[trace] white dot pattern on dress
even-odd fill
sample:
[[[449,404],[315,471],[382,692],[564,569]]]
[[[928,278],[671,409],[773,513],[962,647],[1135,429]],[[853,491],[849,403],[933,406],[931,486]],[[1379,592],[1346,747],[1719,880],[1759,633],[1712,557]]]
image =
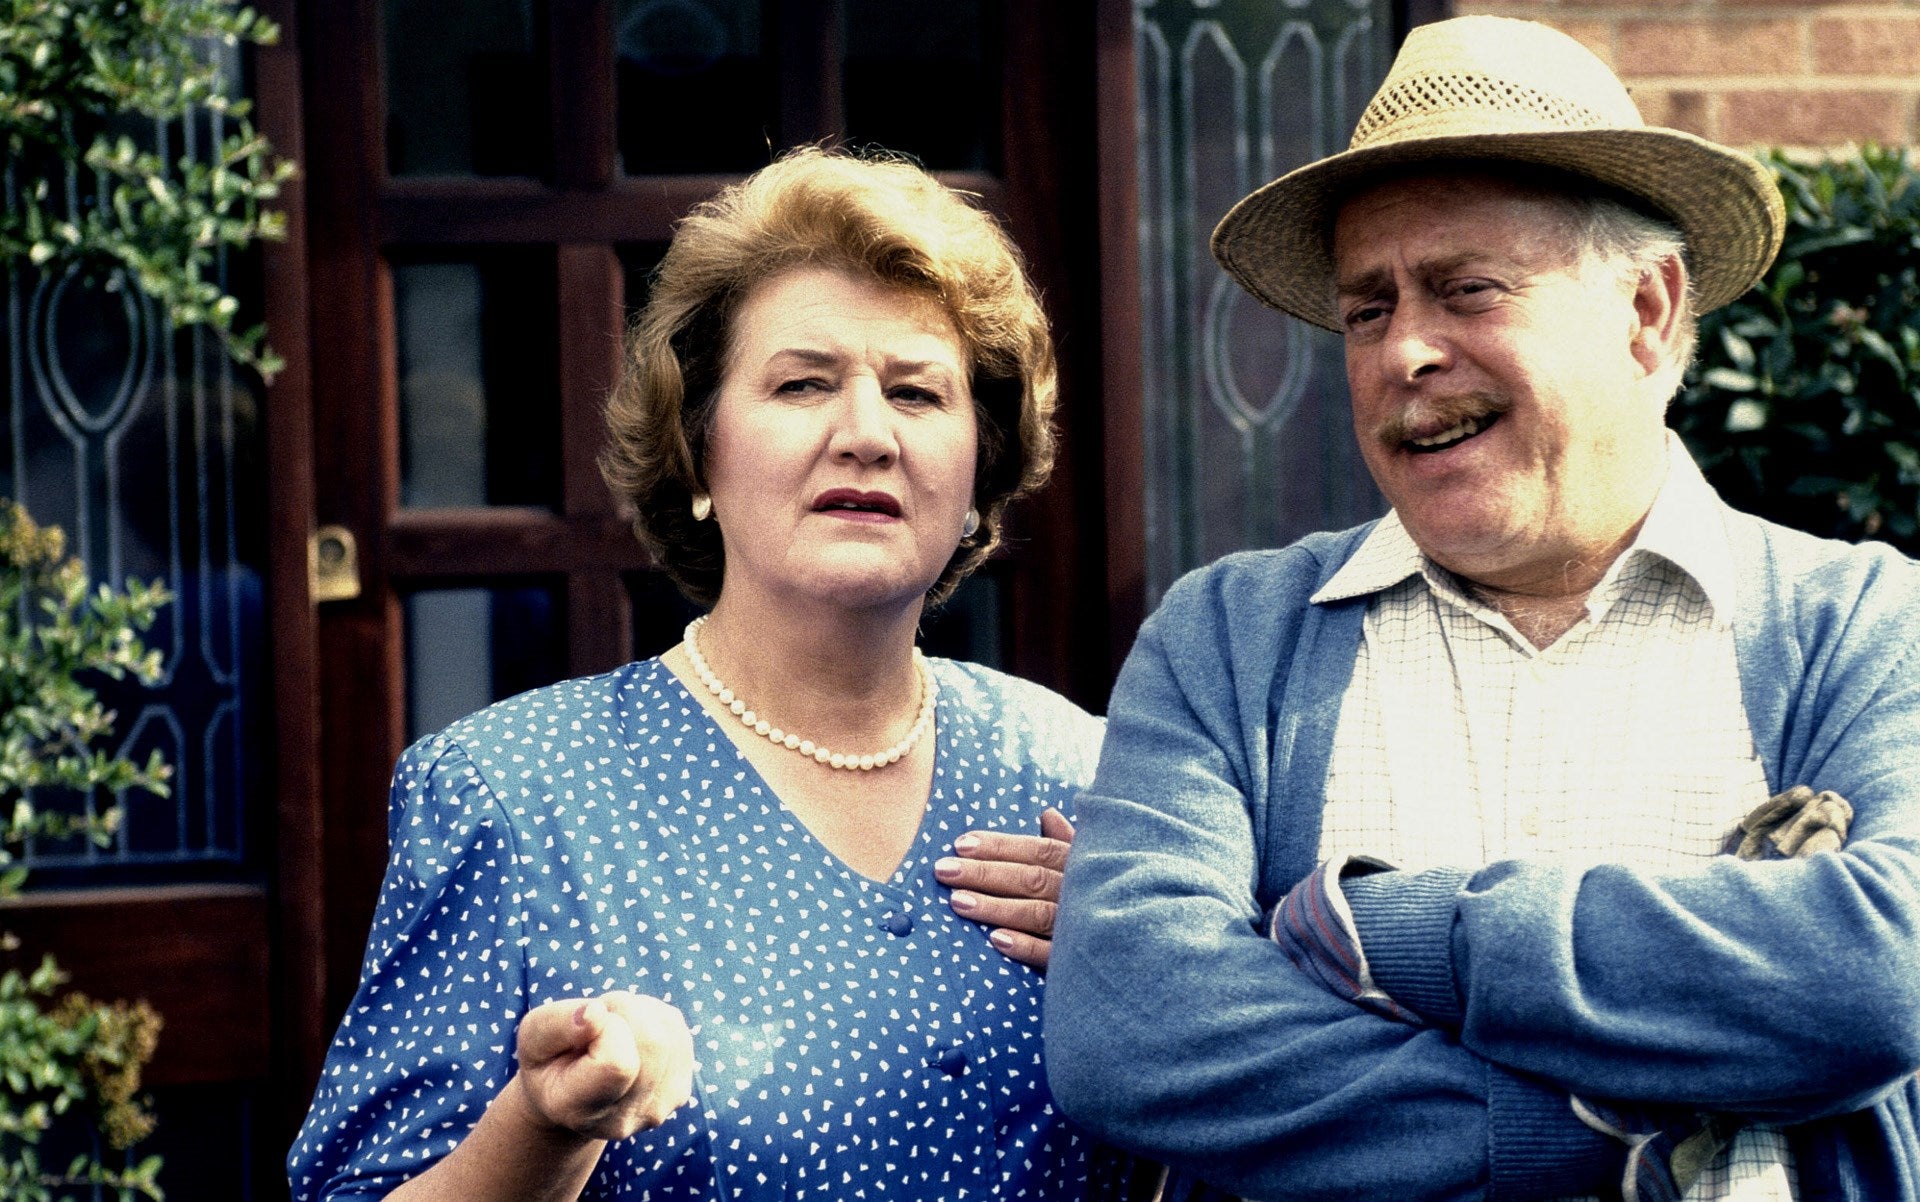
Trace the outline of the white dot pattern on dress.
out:
[[[680,1006],[694,1032],[696,1100],[661,1127],[608,1147],[583,1199],[1062,1199],[1079,1197],[1087,1147],[1052,1106],[1041,1057],[1041,977],[992,950],[985,928],[954,916],[931,867],[966,829],[1036,830],[1042,808],[1069,806],[1093,771],[1102,724],[1047,690],[976,666],[930,660],[941,689],[933,786],[921,831],[891,880],[876,883],[845,866],[792,817],[673,675],[654,659],[502,701],[409,748],[396,770],[390,806],[391,855],[358,991],[336,1034],[311,1111],[288,1156],[293,1197],[300,1200],[379,1198],[456,1146],[512,1074],[515,1025],[526,1010],[552,999],[627,988]]]

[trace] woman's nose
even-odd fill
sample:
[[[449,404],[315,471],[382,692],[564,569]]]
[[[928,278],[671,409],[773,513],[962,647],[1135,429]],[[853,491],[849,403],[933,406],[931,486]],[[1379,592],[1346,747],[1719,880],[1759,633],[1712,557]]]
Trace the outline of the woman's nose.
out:
[[[834,456],[850,458],[862,464],[888,463],[899,453],[894,423],[895,413],[875,380],[860,378],[851,382],[842,396],[830,447]]]

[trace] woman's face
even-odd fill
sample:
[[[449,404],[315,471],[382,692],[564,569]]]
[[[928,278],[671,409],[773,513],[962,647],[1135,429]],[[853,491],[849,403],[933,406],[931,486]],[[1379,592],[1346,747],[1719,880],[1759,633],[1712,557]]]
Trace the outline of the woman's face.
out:
[[[850,610],[919,603],[956,550],[973,487],[978,437],[967,355],[947,312],[930,297],[877,283],[832,267],[800,267],[776,275],[751,291],[739,306],[707,437],[706,476],[726,555],[721,603],[826,604]]]

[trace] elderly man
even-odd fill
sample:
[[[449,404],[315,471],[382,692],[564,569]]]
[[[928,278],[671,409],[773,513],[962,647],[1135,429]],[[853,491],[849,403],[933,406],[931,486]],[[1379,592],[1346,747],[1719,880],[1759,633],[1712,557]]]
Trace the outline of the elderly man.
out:
[[[1392,513],[1363,528],[1225,560],[1179,582],[1144,628],[1113,695],[1106,746],[1067,871],[1045,1008],[1050,1080],[1064,1111],[1103,1137],[1220,1187],[1261,1199],[1661,1198],[1891,1202],[1920,1194],[1920,568],[1885,548],[1818,541],[1727,510],[1662,421],[1692,350],[1693,314],[1726,303],[1754,283],[1777,250],[1784,217],[1768,176],[1746,157],[1679,131],[1646,127],[1613,74],[1569,38],[1525,21],[1467,17],[1415,29],[1345,152],[1293,172],[1242,201],[1214,234],[1215,255],[1259,299],[1344,335],[1356,434]]]

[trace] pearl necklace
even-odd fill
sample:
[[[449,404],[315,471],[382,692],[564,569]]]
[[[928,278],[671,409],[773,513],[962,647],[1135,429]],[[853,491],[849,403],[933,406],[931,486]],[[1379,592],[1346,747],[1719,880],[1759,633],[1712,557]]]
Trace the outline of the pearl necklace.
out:
[[[907,755],[932,725],[936,707],[937,689],[920,648],[915,646],[912,653],[914,668],[920,687],[920,704],[913,727],[899,742],[879,753],[868,755],[849,755],[836,752],[796,734],[784,731],[762,718],[717,677],[700,651],[697,632],[708,618],[701,616],[685,627],[683,638],[690,663],[703,686],[746,726],[775,745],[797,752],[833,769],[868,771],[890,765]]]

